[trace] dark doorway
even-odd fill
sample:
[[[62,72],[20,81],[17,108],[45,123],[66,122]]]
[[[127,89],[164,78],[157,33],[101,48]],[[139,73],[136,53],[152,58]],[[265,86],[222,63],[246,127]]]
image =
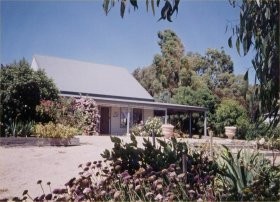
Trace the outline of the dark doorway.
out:
[[[110,108],[108,107],[101,107],[100,110],[100,134],[110,134]]]

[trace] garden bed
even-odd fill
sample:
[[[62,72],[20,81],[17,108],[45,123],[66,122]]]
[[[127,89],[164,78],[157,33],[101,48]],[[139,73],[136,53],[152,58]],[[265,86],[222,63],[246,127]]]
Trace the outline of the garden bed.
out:
[[[65,139],[61,138],[48,138],[28,137],[2,137],[4,138],[0,138],[0,146],[75,146],[80,145],[80,143],[79,138],[74,137],[74,138]]]

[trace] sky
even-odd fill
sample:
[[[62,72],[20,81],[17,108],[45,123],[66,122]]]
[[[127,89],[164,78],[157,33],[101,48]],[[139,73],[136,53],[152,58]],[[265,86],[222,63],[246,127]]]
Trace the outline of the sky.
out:
[[[103,1],[99,0],[93,1],[63,1],[54,0],[48,1],[44,0],[32,1],[0,1],[1,7],[1,64],[8,64],[26,57],[30,63],[34,54],[46,55],[103,64],[115,65],[126,68],[131,72],[138,67],[145,67],[152,63],[154,55],[160,53],[160,49],[158,45],[158,40],[157,33],[166,29],[171,29],[178,35],[184,45],[186,52],[196,52],[204,55],[208,48],[224,49],[226,54],[230,55],[234,65],[234,70],[235,74],[243,74],[250,68],[250,81],[252,81],[252,69],[251,60],[253,56],[252,51],[245,57],[239,56],[235,48],[229,48],[227,42],[232,32],[226,30],[226,26],[232,24],[238,24],[239,9],[231,7],[228,0],[219,0],[215,1],[211,0],[181,0],[179,7],[179,13],[172,18],[173,22],[163,21],[156,22],[160,16],[160,9],[163,5],[165,1],[161,0],[160,8],[156,8],[155,16],[154,17],[150,6],[148,13],[146,10],[146,5],[144,0],[138,0],[139,9],[135,11],[132,6],[127,6],[123,20],[120,16],[120,5],[117,0],[115,5],[106,17],[102,7]]]

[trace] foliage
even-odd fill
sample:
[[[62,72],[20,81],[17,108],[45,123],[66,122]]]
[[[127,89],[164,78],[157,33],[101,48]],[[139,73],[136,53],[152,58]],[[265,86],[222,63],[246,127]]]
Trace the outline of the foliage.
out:
[[[161,125],[162,127],[162,122],[160,118],[156,117],[151,118],[151,117],[143,124],[137,124],[133,125],[130,130],[130,134],[136,136],[150,136],[154,135],[155,137],[159,137],[163,135],[162,132]]]
[[[280,190],[280,171],[279,167],[275,167],[270,164],[263,156],[258,153],[251,153],[246,150],[239,150],[237,155],[232,154],[227,147],[224,146],[224,150],[220,154],[220,158],[218,159],[219,169],[219,173],[216,179],[217,190],[223,189],[222,190],[220,197],[221,200],[238,201],[242,200],[243,201],[273,200],[277,200],[279,196]]]
[[[115,137],[111,137],[111,140],[114,144],[112,151],[106,150],[103,152],[102,156],[108,160],[116,161],[121,159],[121,171],[128,170],[130,174],[134,172],[141,167],[146,168],[149,164],[153,169],[157,170],[165,168],[172,163],[179,163],[181,157],[184,152],[187,152],[187,147],[186,143],[179,142],[174,138],[171,139],[171,142],[167,142],[157,139],[159,147],[154,147],[149,139],[144,139],[143,148],[138,147],[137,142],[135,136],[131,135],[131,143],[123,143],[119,138]]]
[[[217,90],[214,88],[222,88],[229,87],[227,81],[227,79],[224,79],[225,75],[233,73],[233,63],[231,60],[230,56],[226,54],[224,50],[219,51],[216,49],[207,49],[206,56],[206,62],[207,66],[204,67],[207,68],[203,71],[207,74],[209,79],[209,88],[212,90]]]
[[[87,135],[92,135],[98,132],[97,125],[99,122],[99,118],[100,118],[98,110],[96,103],[92,99],[88,98],[77,98],[65,97],[61,97],[55,101],[46,100],[42,100],[40,104],[36,109],[40,115],[41,121],[46,122],[51,121],[76,128],[83,132]]]
[[[237,101],[231,100],[223,100],[221,104],[218,107],[216,111],[214,129],[217,134],[220,134],[224,132],[224,127],[227,126],[235,126],[238,128],[237,135],[238,136],[242,138],[244,138],[247,131],[246,128],[248,124],[249,126],[249,121],[246,113],[246,109],[240,105]]]
[[[75,105],[75,98],[67,97],[60,97],[59,99],[55,101],[47,100],[41,100],[40,105],[36,105],[36,110],[39,115],[40,119],[40,122],[46,123],[50,121],[64,125],[68,125],[72,127],[74,127],[74,126],[79,129],[82,129],[84,120],[82,113]]]
[[[236,49],[240,55],[240,49],[244,50],[242,51],[245,56],[251,48],[254,50],[255,56],[252,61],[252,64],[255,70],[256,78],[259,82],[255,82],[255,91],[252,97],[257,106],[255,115],[258,119],[264,116],[270,117],[274,117],[272,124],[275,127],[279,121],[278,110],[279,112],[279,94],[280,90],[279,75],[279,30],[279,0],[262,0],[264,1],[257,0],[249,1],[243,0],[240,6],[240,18],[239,25],[233,28],[233,32],[236,36]],[[230,0],[231,4],[234,8],[237,4],[236,0]],[[230,47],[232,47],[232,35],[228,41]],[[248,82],[248,70],[244,77]]]
[[[36,105],[38,105],[41,99],[45,99],[54,100],[58,98],[58,91],[54,84],[52,80],[48,78],[42,70],[34,71],[25,59],[23,59],[18,62],[5,66],[1,66],[0,74],[1,86],[1,100],[0,104],[1,117],[1,121],[4,125],[4,129],[5,129],[5,125],[10,124],[14,122],[24,122],[28,121],[35,120],[36,116]],[[1,135],[3,135],[4,130],[1,131]]]
[[[217,99],[208,88],[200,88],[196,90],[191,89],[191,87],[187,86],[189,87],[180,86],[177,90],[175,96],[174,94],[173,99],[172,99],[174,103],[193,106],[197,106],[206,107],[209,111],[207,115],[209,121],[208,125],[213,125],[213,118],[216,108],[216,104],[218,101]],[[203,126],[204,120],[204,114],[198,114],[192,113],[192,125],[196,128],[200,128]],[[173,122],[180,122],[180,125],[183,126],[185,125],[185,128],[188,128],[189,121],[189,117],[185,116],[179,118],[174,116],[173,118]],[[203,132],[201,131],[196,131],[201,133]]]
[[[154,135],[155,137],[159,137],[163,135],[162,132],[161,125],[162,127],[162,122],[160,118],[159,117],[155,117],[151,118],[151,116],[145,123],[143,129],[148,136],[150,136]]]
[[[161,54],[154,55],[153,63],[149,66],[141,69],[139,68],[134,71],[133,75],[148,92],[158,101],[163,102],[197,106],[202,106],[209,109],[208,118],[208,123],[213,128],[215,124],[215,116],[217,107],[221,100],[226,99],[233,99],[238,101],[245,109],[249,109],[245,95],[247,84],[242,76],[235,76],[233,73],[233,63],[229,55],[226,54],[224,50],[211,49],[207,49],[205,55],[190,52],[185,55],[184,46],[179,38],[173,30],[165,30],[158,33],[159,45],[161,49]],[[177,127],[181,127],[180,130],[184,131],[188,131],[189,120],[187,114],[179,115],[175,115],[171,117],[173,124]],[[201,134],[203,123],[203,114],[193,113],[192,120],[192,124],[195,128],[195,132]],[[245,137],[246,129],[249,121],[243,122],[239,119],[238,123],[240,127],[239,131],[241,139]]]
[[[130,134],[134,136],[148,136],[148,134],[144,131],[143,126],[143,124],[137,124],[133,125],[130,129]]]
[[[159,43],[158,43],[161,49],[161,53],[154,56],[153,62],[151,66],[143,69],[137,69],[132,73],[135,77],[152,96],[159,97],[161,93],[165,90],[172,97],[175,89],[182,83],[188,83],[190,75],[189,70],[188,62],[184,56],[184,47],[180,39],[174,31],[168,29],[163,31],[158,32]]]
[[[97,104],[96,103],[92,98],[87,98],[81,97],[77,99],[76,100],[76,108],[82,112],[83,113],[85,122],[84,123],[86,127],[84,129],[84,133],[87,135],[94,135],[98,133],[98,125],[100,121],[100,117]]]
[[[34,121],[26,122],[17,122],[15,121],[10,124],[7,124],[5,128],[5,133],[4,133],[6,137],[9,136],[17,137],[18,136],[23,137],[27,137],[31,136],[33,131]]]
[[[50,138],[63,138],[68,139],[66,138],[71,138],[78,134],[78,130],[75,128],[69,126],[65,126],[59,123],[55,124],[55,123],[50,122],[44,125],[40,123],[36,124],[34,127],[34,132],[37,137]]]
[[[180,0],[171,1],[171,4],[169,0],[165,0],[165,3],[161,10],[161,16],[158,21],[163,20],[168,20],[169,22],[173,22],[171,18],[175,11],[178,15],[178,8]],[[111,9],[111,8],[115,6],[115,0],[103,0],[103,9],[106,15],[108,15],[108,14]],[[124,17],[126,6],[127,8],[127,1],[125,0],[121,0],[120,5],[120,14],[122,18]],[[154,16],[155,14],[155,0],[146,0],[146,9],[148,13],[149,5],[150,4],[153,14]],[[138,9],[138,1],[136,0],[130,0],[130,5],[132,5],[134,9]],[[161,0],[157,0],[156,3],[157,7],[159,7]]]
[[[214,113],[215,111],[217,100],[217,99],[212,93],[209,89],[205,88],[202,89],[192,90],[191,87],[184,87],[182,86],[177,89],[176,93],[173,97],[173,102],[178,103],[176,104],[181,104],[195,106],[200,106],[205,107],[209,109],[210,113]]]

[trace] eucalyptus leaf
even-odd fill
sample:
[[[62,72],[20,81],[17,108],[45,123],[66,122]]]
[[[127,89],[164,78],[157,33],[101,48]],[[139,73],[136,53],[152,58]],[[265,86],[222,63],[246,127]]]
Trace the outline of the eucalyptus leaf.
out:
[[[231,49],[232,47],[232,38],[231,36],[228,40],[228,44]]]
[[[103,8],[105,12],[106,15],[108,15],[109,10],[109,6],[110,0],[103,0]]]
[[[155,5],[153,4],[155,4],[154,0],[151,0],[151,6],[153,14],[154,16],[155,14]]]
[[[134,11],[136,9],[138,9],[138,5],[137,0],[130,0],[131,5],[134,7]]]
[[[239,37],[237,37],[236,44],[237,51],[240,56],[240,42]]]
[[[157,7],[159,7],[160,1],[161,0],[157,0],[156,5],[157,3]]]
[[[122,19],[124,16],[126,4],[126,0],[122,0],[121,3],[120,12]]]

